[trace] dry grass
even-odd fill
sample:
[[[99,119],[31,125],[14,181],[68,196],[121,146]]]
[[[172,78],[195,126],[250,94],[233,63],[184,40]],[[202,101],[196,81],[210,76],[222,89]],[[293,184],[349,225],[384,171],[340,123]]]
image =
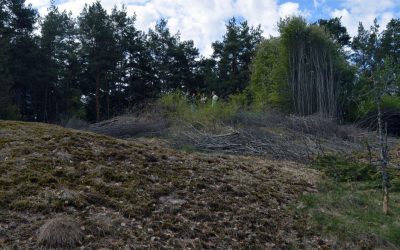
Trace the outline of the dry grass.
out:
[[[38,238],[37,240],[38,244],[44,246],[48,248],[55,248],[74,249],[80,244],[83,239],[83,234],[81,230],[79,225],[72,219],[67,217],[58,217],[60,218],[49,219],[39,230]]]
[[[162,248],[166,249],[243,248],[261,249],[270,248],[286,248],[294,241],[301,240],[303,232],[296,232],[293,226],[293,214],[285,209],[304,192],[312,192],[319,177],[315,171],[305,170],[301,164],[285,161],[271,161],[256,157],[218,155],[188,154],[163,147],[156,141],[126,141],[95,134],[64,129],[60,127],[42,124],[0,121],[0,229],[7,228],[0,232],[0,247],[7,248],[34,249],[43,237],[37,237],[35,232],[47,221],[57,215],[69,215],[77,220],[85,236],[81,243],[84,248],[95,249],[105,247],[119,249],[130,246],[140,249]]]
[[[212,129],[201,124],[197,124],[181,123],[175,127],[171,127],[166,136],[173,147],[187,151],[216,152],[238,155],[261,155],[272,159],[281,160],[289,160],[304,163],[308,163],[314,160],[317,156],[327,154],[338,154],[351,156],[354,153],[366,150],[365,141],[369,141],[369,146],[375,148],[377,144],[376,136],[349,125],[345,126],[339,125],[331,120],[322,118],[318,116],[301,117],[295,116],[286,116],[280,113],[271,111],[266,113],[251,113],[247,112],[239,113],[228,123],[219,123]]]

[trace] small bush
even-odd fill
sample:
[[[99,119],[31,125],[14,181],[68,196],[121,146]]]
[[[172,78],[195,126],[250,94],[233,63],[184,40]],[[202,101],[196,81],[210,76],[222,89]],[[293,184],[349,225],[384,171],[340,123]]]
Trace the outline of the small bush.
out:
[[[337,156],[322,156],[317,158],[317,159],[313,164],[314,167],[322,171],[337,181],[341,182],[356,181],[374,181],[378,179],[379,174],[375,168],[370,165],[336,157]]]

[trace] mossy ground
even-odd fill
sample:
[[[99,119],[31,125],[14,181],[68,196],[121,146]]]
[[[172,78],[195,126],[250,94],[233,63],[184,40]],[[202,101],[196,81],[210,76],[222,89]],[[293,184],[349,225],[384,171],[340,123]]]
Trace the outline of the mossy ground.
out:
[[[191,249],[218,248],[243,248],[262,249],[274,247],[283,248],[300,239],[303,232],[295,232],[293,216],[286,208],[304,192],[314,191],[318,175],[316,171],[307,170],[300,164],[283,161],[271,161],[255,157],[247,157],[220,155],[189,154],[162,147],[155,141],[126,141],[84,132],[64,129],[60,127],[44,124],[0,121],[0,246],[27,249],[36,249],[37,231],[46,220],[65,214],[75,218],[82,227],[85,237],[82,243],[86,248],[95,249],[102,247],[120,249],[128,246],[141,249],[158,248]]]

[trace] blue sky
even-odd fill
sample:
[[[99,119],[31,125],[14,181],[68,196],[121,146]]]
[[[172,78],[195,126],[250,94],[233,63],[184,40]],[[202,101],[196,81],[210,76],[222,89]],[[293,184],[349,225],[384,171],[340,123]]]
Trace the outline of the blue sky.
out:
[[[213,41],[221,39],[225,29],[225,21],[233,16],[241,17],[248,20],[250,24],[255,26],[261,24],[265,36],[277,35],[277,23],[280,18],[291,15],[301,15],[313,22],[321,18],[342,17],[342,22],[347,28],[351,35],[356,35],[358,24],[361,20],[367,27],[372,24],[374,18],[376,18],[383,28],[390,19],[400,17],[400,0],[284,0],[101,0],[102,5],[109,11],[114,5],[126,4],[129,14],[136,13],[137,17],[136,27],[145,31],[154,26],[157,20],[163,17],[167,17],[169,29],[174,32],[180,31],[182,39],[191,39],[204,55],[209,55],[212,51],[210,46]],[[78,15],[85,3],[90,4],[96,0],[55,0],[60,10],[72,11],[73,15]],[[51,0],[26,0],[44,16]]]

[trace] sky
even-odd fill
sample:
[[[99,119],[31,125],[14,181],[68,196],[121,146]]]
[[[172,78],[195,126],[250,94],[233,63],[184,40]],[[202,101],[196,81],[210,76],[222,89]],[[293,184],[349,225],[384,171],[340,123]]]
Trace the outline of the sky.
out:
[[[313,22],[321,18],[341,17],[342,23],[351,35],[355,35],[360,21],[368,28],[373,22],[374,18],[378,19],[379,24],[383,27],[393,18],[400,18],[400,0],[293,0],[289,1],[281,0],[101,0],[102,6],[109,11],[115,5],[120,6],[124,4],[127,8],[128,13],[132,15],[136,13],[137,18],[136,27],[141,30],[146,31],[154,26],[159,18],[167,18],[170,30],[174,33],[179,31],[183,40],[192,40],[203,55],[208,56],[212,53],[211,43],[217,40],[221,40],[225,30],[225,23],[233,16],[245,19],[253,26],[261,25],[265,37],[277,36],[277,22],[282,18],[293,15],[303,15],[308,21]],[[60,10],[72,11],[75,16],[79,14],[85,3],[90,4],[96,0],[54,0]],[[51,0],[26,0],[32,7],[37,9],[42,16],[46,14]]]

